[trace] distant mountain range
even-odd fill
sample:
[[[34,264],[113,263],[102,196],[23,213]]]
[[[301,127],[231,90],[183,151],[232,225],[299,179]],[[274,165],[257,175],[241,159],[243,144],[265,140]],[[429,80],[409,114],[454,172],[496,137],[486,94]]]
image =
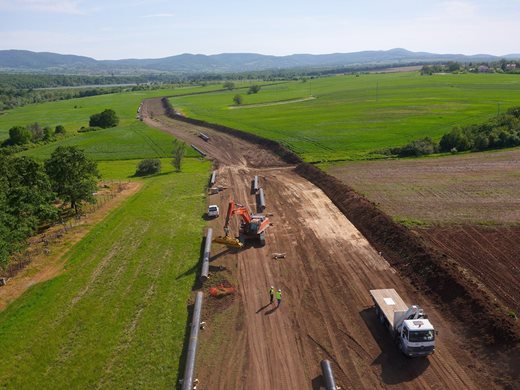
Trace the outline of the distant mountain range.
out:
[[[285,56],[277,56],[246,53],[227,53],[214,55],[184,54],[156,59],[96,60],[88,57],[72,55],[67,55],[45,52],[36,52],[21,50],[0,50],[0,70],[7,71],[30,72],[63,73],[153,73],[159,72],[178,73],[219,73],[276,70],[298,68],[310,68],[314,69],[325,68],[358,67],[417,64],[447,61],[469,62],[492,61],[502,58],[513,59],[520,59],[520,54],[511,54],[499,57],[485,54],[470,55],[454,54],[438,54],[423,52],[413,52],[403,49],[392,49],[385,51],[365,51],[349,53],[340,53],[316,55],[306,54],[297,54]]]

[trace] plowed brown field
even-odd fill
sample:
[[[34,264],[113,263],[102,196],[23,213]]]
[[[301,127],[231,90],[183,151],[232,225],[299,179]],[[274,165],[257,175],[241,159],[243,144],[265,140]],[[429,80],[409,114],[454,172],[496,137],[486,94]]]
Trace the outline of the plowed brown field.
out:
[[[415,227],[414,231],[436,248],[450,257],[469,271],[484,288],[490,291],[511,310],[520,314],[520,148],[510,150],[417,160],[412,159],[355,163],[331,168],[329,172],[368,197],[391,216],[413,225],[418,222],[433,226],[425,228]]]
[[[252,177],[258,174],[266,196],[267,208],[272,224],[266,236],[266,244],[263,248],[250,247],[237,253],[213,245],[210,285],[226,279],[238,288],[238,294],[217,300],[206,295],[202,313],[207,325],[201,336],[196,370],[200,389],[319,389],[321,385],[320,359],[331,359],[338,384],[344,389],[406,388],[411,389],[462,389],[495,388],[502,373],[488,366],[483,357],[475,356],[469,350],[461,329],[427,295],[417,291],[395,271],[320,189],[294,172],[292,168],[267,150],[226,134],[166,118],[160,99],[144,101],[143,109],[145,123],[171,133],[202,149],[219,164],[217,184],[228,189],[210,197],[208,202],[218,204],[224,214],[230,197],[256,211],[255,198],[250,191]],[[436,353],[428,358],[412,360],[401,357],[389,335],[376,320],[369,293],[371,288],[395,288],[408,303],[417,303],[424,307],[440,333]],[[270,285],[283,289],[283,300],[279,308],[269,304],[267,291]],[[209,222],[217,235],[222,233],[223,217]],[[196,136],[200,130],[211,136],[210,142],[205,142]],[[272,253],[286,253],[285,259],[272,259]]]

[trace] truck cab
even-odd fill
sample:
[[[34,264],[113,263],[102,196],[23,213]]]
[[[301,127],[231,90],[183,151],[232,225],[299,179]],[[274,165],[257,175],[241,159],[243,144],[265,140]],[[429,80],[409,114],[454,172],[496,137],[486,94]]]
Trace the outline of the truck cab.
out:
[[[411,357],[422,356],[426,356],[434,352],[435,348],[435,331],[432,325],[428,319],[415,319],[411,320],[404,320],[400,330],[399,345],[399,349],[407,356]]]

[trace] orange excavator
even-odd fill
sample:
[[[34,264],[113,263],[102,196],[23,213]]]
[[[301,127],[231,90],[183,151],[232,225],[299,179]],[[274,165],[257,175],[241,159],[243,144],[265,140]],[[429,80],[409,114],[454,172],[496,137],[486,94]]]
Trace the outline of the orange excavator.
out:
[[[265,246],[265,231],[270,225],[269,219],[265,216],[260,214],[250,214],[246,207],[230,200],[226,217],[224,228],[225,236],[213,239],[213,242],[219,243],[236,248],[243,248],[246,241],[259,241],[261,246]],[[239,214],[242,218],[238,239],[230,235],[230,226],[229,228],[231,217],[236,214]]]

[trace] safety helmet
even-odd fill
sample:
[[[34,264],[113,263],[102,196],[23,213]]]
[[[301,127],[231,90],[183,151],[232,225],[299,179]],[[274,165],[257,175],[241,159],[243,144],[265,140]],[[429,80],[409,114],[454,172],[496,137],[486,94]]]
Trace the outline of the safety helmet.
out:
[[[269,288],[274,289],[274,286],[272,286]]]
[[[278,289],[278,292],[281,292],[281,289]]]

